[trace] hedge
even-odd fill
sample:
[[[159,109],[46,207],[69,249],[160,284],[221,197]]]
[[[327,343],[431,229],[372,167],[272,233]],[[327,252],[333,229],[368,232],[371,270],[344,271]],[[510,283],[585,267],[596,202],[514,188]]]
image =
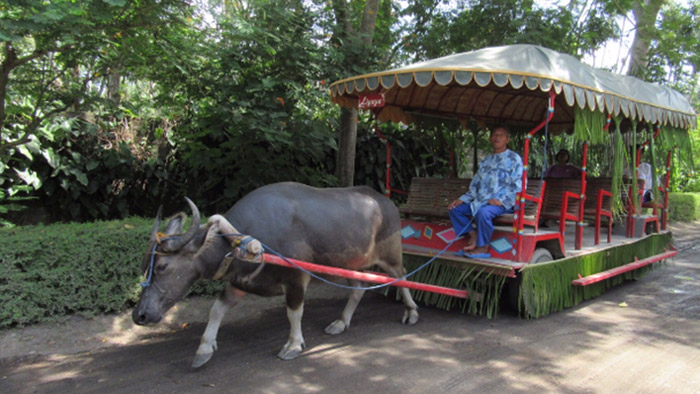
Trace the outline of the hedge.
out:
[[[669,193],[669,206],[668,221],[673,222],[679,221],[682,222],[690,222],[700,219],[700,193]]]
[[[125,220],[104,222],[59,224],[8,228],[0,228],[0,323],[0,328],[19,326],[53,320],[65,315],[76,314],[88,317],[101,313],[123,311],[134,306],[138,300],[143,274],[140,270],[142,260],[147,248],[153,219],[130,218]],[[191,294],[213,294],[221,288],[220,283],[202,282],[191,289]]]

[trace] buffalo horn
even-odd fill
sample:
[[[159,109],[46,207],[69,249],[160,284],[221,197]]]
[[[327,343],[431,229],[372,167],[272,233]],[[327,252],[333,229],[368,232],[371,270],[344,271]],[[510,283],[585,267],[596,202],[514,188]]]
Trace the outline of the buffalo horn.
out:
[[[157,214],[156,220],[154,225],[153,228],[151,236],[150,241],[156,241],[156,235],[160,229],[161,220],[162,214],[162,205],[160,205]]]
[[[192,215],[193,217],[191,225],[186,233],[176,238],[169,240],[165,245],[166,249],[172,252],[180,250],[183,246],[187,244],[194,236],[200,225],[200,212],[196,206],[189,198],[185,197],[186,200],[192,211]]]

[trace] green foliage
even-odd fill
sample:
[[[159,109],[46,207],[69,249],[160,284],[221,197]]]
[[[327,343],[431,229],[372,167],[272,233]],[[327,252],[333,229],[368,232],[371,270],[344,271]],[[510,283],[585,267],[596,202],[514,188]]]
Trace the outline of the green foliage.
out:
[[[0,328],[25,325],[59,318],[71,314],[90,316],[100,313],[117,312],[133,306],[138,299],[141,289],[139,282],[143,280],[141,265],[145,254],[152,225],[152,219],[130,218],[118,221],[77,224],[56,224],[48,226],[29,226],[10,228],[0,228],[0,293]],[[221,283],[201,280],[190,290],[190,294],[214,294],[223,288]]]
[[[381,133],[388,138],[391,148],[391,186],[395,189],[408,191],[412,177],[447,177],[450,171],[449,160],[449,149],[453,144],[446,141],[445,137],[454,136],[453,131],[440,127],[428,130],[424,130],[414,126],[406,126],[390,123],[383,123],[378,126]],[[362,120],[358,126],[357,149],[355,165],[355,185],[367,185],[377,190],[384,191],[386,176],[386,143],[374,131],[374,124],[367,114],[360,113]],[[400,203],[404,198],[399,194],[392,194],[393,198]]]
[[[185,3],[179,0],[154,1],[92,0],[83,1],[61,0],[40,2],[21,0],[3,4],[0,11],[3,22],[0,26],[1,59],[0,88],[0,189],[0,205],[7,208],[6,198],[33,193],[44,185],[45,177],[32,167],[36,161],[53,166],[57,172],[49,176],[61,176],[61,187],[67,189],[75,186],[91,188],[85,166],[94,168],[94,161],[85,163],[68,147],[61,145],[77,129],[76,120],[91,111],[101,114],[118,112],[118,100],[106,99],[102,92],[108,81],[119,78],[127,62],[132,69],[139,65],[152,65],[149,47],[159,45],[158,31],[180,25],[185,21],[187,8]],[[89,208],[90,213],[79,217],[100,217],[94,212],[106,210],[104,206]],[[74,196],[74,202],[82,204],[90,199]],[[68,159],[59,160],[58,150],[66,150],[65,155]]]
[[[690,222],[700,219],[700,193],[694,192],[696,193],[669,193],[669,205],[668,220],[671,222]]]
[[[569,6],[545,8],[537,6],[533,0],[473,0],[462,2],[458,8],[443,6],[439,0],[420,0],[411,2],[404,12],[414,19],[407,28],[408,33],[400,44],[401,49],[422,59],[443,56],[457,52],[463,52],[485,47],[523,43],[541,45],[565,53],[580,56],[585,52],[598,47],[617,32],[611,10],[606,9],[601,2],[584,3],[572,2]]]
[[[275,181],[292,180],[319,186],[333,185],[336,181],[331,171],[333,152],[335,145],[335,126],[338,110],[327,99],[318,65],[318,50],[311,38],[312,15],[304,8],[290,3],[288,9],[269,2],[251,3],[251,19],[237,14],[221,15],[217,21],[221,32],[221,45],[195,48],[187,67],[192,72],[180,73],[178,65],[165,65],[153,78],[177,78],[175,97],[188,98],[183,104],[187,109],[177,134],[172,137],[177,150],[174,154],[176,163],[170,169],[173,181],[192,198],[209,202],[217,210],[227,210],[233,202],[252,189]]]
[[[647,74],[652,81],[669,84],[675,88],[691,97],[698,111],[698,76],[696,71],[700,65],[700,1],[693,0],[685,2],[666,2],[661,11],[661,19],[658,25],[656,38],[652,43],[648,57],[649,61]]]
[[[138,297],[141,264],[150,232],[150,222],[142,219],[129,219],[124,221],[81,224],[61,224],[49,226],[34,226],[0,229],[0,248],[3,252],[0,258],[0,302],[4,306],[0,311],[0,327],[29,324],[56,317],[74,313],[90,316],[102,312],[119,311],[132,304]]]

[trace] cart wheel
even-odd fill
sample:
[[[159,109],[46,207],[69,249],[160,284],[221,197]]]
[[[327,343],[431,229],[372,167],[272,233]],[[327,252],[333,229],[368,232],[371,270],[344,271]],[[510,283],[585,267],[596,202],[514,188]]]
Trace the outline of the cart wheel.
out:
[[[530,261],[529,264],[536,264],[553,260],[553,257],[550,251],[544,248],[537,248],[534,252]]]
[[[507,305],[507,307],[517,314],[523,305],[519,305],[519,295],[522,278],[519,274],[516,278],[510,278],[508,279],[504,288],[504,299]],[[554,260],[550,251],[545,248],[537,248],[533,254],[529,264],[536,264]]]

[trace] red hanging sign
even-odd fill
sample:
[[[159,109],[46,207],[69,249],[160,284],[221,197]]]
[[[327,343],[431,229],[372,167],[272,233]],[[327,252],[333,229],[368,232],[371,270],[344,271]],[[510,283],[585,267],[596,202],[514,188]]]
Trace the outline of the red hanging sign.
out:
[[[385,106],[384,93],[375,93],[377,94],[360,95],[358,99],[358,108],[361,109],[380,108]]]

